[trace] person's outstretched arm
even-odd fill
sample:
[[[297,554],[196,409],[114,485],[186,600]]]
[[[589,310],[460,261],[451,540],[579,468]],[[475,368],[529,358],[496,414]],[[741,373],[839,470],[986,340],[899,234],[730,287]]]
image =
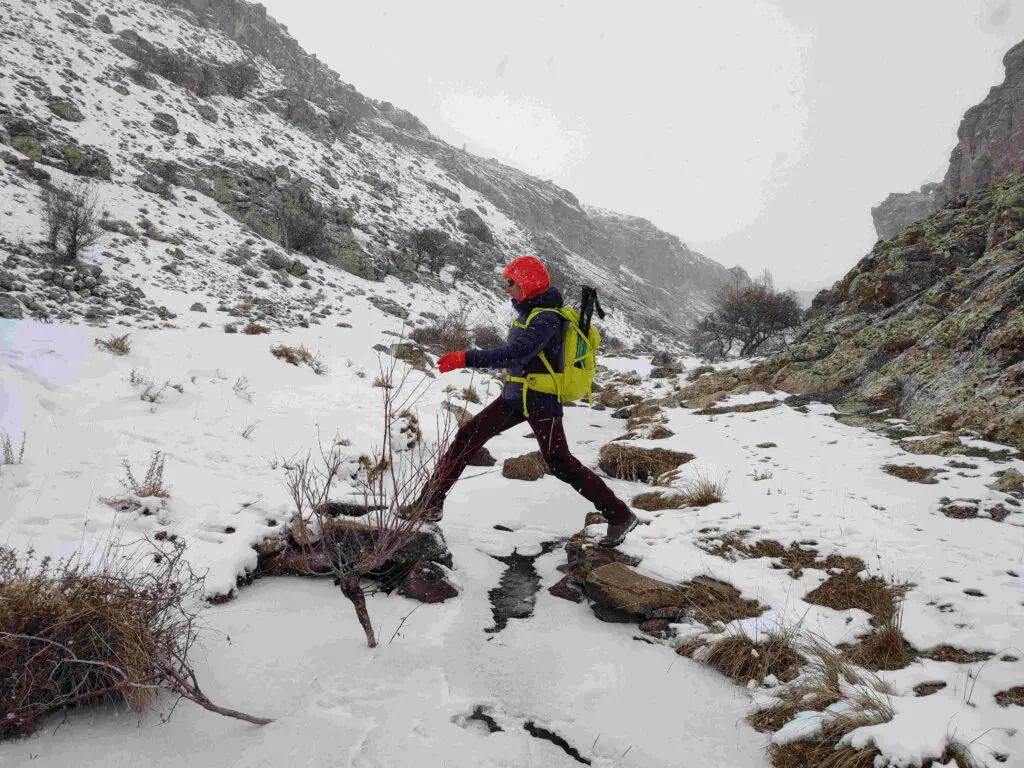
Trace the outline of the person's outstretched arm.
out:
[[[540,312],[530,323],[512,342],[503,347],[492,349],[471,349],[466,352],[465,365],[471,368],[507,368],[518,363],[525,363],[542,351],[559,328],[561,317],[555,312]]]

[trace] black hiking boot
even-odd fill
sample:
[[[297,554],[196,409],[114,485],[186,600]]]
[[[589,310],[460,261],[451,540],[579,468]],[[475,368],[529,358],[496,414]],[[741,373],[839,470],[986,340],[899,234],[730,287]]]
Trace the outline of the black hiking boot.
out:
[[[613,521],[608,523],[606,536],[598,542],[598,546],[604,548],[612,548],[617,546],[623,542],[629,532],[636,528],[639,523],[639,518],[630,511],[629,517],[619,521]]]
[[[439,522],[443,517],[443,507],[439,505],[429,506],[425,506],[418,502],[412,504],[401,506],[394,513],[395,517],[405,520],[419,519],[425,522]]]

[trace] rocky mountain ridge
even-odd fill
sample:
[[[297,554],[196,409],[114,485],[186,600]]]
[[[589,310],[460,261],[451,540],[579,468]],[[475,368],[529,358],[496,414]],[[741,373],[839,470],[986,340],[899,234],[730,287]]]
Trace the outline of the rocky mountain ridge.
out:
[[[960,194],[982,189],[994,181],[1024,172],[1024,111],[1021,106],[1024,101],[1024,40],[1011,48],[1003,57],[1005,75],[1003,83],[992,87],[984,100],[966,111],[957,130],[958,143],[951,152],[949,166],[941,183],[924,184],[918,192],[891,194],[871,211],[878,237],[884,239],[892,237],[911,224],[926,218]]]
[[[6,55],[0,66],[0,142],[25,204],[38,210],[35,185],[54,173],[95,179],[104,193],[137,208],[195,208],[216,218],[231,217],[248,235],[229,244],[274,253],[273,262],[324,263],[367,279],[396,278],[444,292],[458,280],[493,295],[495,269],[512,255],[529,251],[544,257],[562,284],[598,283],[620,319],[615,335],[633,344],[654,334],[666,342],[706,310],[711,293],[728,271],[644,220],[587,210],[571,192],[496,162],[465,153],[436,138],[412,113],[366,97],[298,45],[262,6],[234,0],[168,0],[158,3],[3,0],[0,7],[10,21],[0,32]],[[107,226],[128,240],[161,230],[115,211]],[[187,228],[166,237],[188,259],[195,232]],[[11,241],[33,242],[31,222],[18,231],[0,232]],[[104,269],[109,251],[99,250],[89,266]],[[59,311],[41,298],[30,311]],[[226,253],[207,253],[202,259],[231,257]]]

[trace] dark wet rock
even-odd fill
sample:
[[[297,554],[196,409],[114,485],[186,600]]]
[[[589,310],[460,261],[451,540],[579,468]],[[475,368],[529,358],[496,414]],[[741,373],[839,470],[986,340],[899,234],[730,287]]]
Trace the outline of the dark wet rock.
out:
[[[581,603],[584,597],[583,593],[580,589],[569,576],[565,576],[553,586],[549,587],[548,591],[551,595],[576,603]]]
[[[448,570],[436,563],[422,561],[415,564],[400,585],[397,590],[400,595],[421,601],[425,603],[439,603],[458,596],[459,592],[449,579]]]

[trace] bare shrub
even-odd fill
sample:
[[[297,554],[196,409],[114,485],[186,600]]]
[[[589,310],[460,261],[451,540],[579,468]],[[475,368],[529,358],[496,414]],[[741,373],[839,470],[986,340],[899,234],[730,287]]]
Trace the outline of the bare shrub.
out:
[[[161,397],[166,389],[170,386],[170,382],[165,382],[158,387],[152,382],[148,382],[144,390],[140,395],[140,399],[145,402],[156,403],[160,402]]]
[[[305,459],[287,465],[287,487],[294,506],[292,530],[302,549],[298,571],[313,575],[330,575],[353,606],[371,648],[378,644],[366,604],[364,578],[385,569],[420,533],[425,519],[425,500],[430,498],[432,472],[453,431],[449,417],[438,425],[439,441],[430,445],[424,443],[412,408],[426,387],[423,379],[409,388],[407,367],[401,377],[396,378],[397,359],[392,358],[381,364],[382,433],[380,445],[357,459],[358,472],[353,476],[349,470],[350,463],[339,451],[347,442],[335,439],[329,448],[319,447],[319,462],[309,452]],[[343,475],[360,489],[367,514],[354,522],[330,517],[332,487]]]
[[[761,481],[771,479],[774,477],[772,470],[755,470],[751,476],[754,481]]]
[[[130,334],[125,334],[118,336],[112,335],[106,339],[96,339],[94,344],[105,350],[119,356],[127,355],[131,349],[131,342],[128,341]]]
[[[84,180],[71,187],[47,184],[43,191],[43,220],[47,235],[47,241],[53,250],[56,261],[73,261],[81,251],[97,241],[102,232],[99,226],[98,201],[94,187]]]
[[[111,700],[125,703],[140,713],[152,704],[161,690],[186,698],[211,711],[261,725],[272,721],[214,705],[201,689],[188,655],[198,636],[198,607],[202,593],[202,579],[192,572],[183,556],[184,543],[166,537],[162,542],[148,541],[149,548],[137,548],[130,558],[109,546],[98,562],[78,556],[53,562],[49,557],[37,562],[31,550],[23,556],[8,548],[0,548],[0,667],[5,671],[0,686],[0,739],[33,734],[40,717],[90,701]]]
[[[276,357],[296,366],[305,363],[318,375],[324,375],[330,372],[320,353],[309,350],[304,344],[298,347],[291,347],[279,344],[271,348],[272,354]]]
[[[250,388],[248,378],[243,376],[237,379],[233,386],[233,391],[240,397],[251,403],[253,402],[253,394]]]
[[[21,464],[23,459],[27,437],[27,433],[23,432],[21,444],[19,449],[15,450],[13,442],[10,436],[4,432],[0,431],[0,452],[2,452],[0,464]]]
[[[426,326],[414,329],[409,333],[410,340],[428,347],[433,353],[442,354],[465,350],[474,346],[473,335],[468,325],[472,310],[471,306],[466,305],[460,308],[448,311]]]
[[[240,434],[242,438],[247,440],[251,438],[254,433],[260,422],[259,421],[255,421],[246,424],[241,431]]]
[[[166,498],[170,496],[169,489],[164,485],[163,478],[165,463],[165,455],[160,451],[154,451],[145,475],[141,481],[135,476],[130,463],[127,458],[122,461],[126,476],[119,481],[124,488],[135,496],[145,498],[153,497],[160,498]]]
[[[271,330],[268,326],[255,322],[250,322],[242,329],[242,333],[248,335],[254,335],[267,334],[271,332]]]

